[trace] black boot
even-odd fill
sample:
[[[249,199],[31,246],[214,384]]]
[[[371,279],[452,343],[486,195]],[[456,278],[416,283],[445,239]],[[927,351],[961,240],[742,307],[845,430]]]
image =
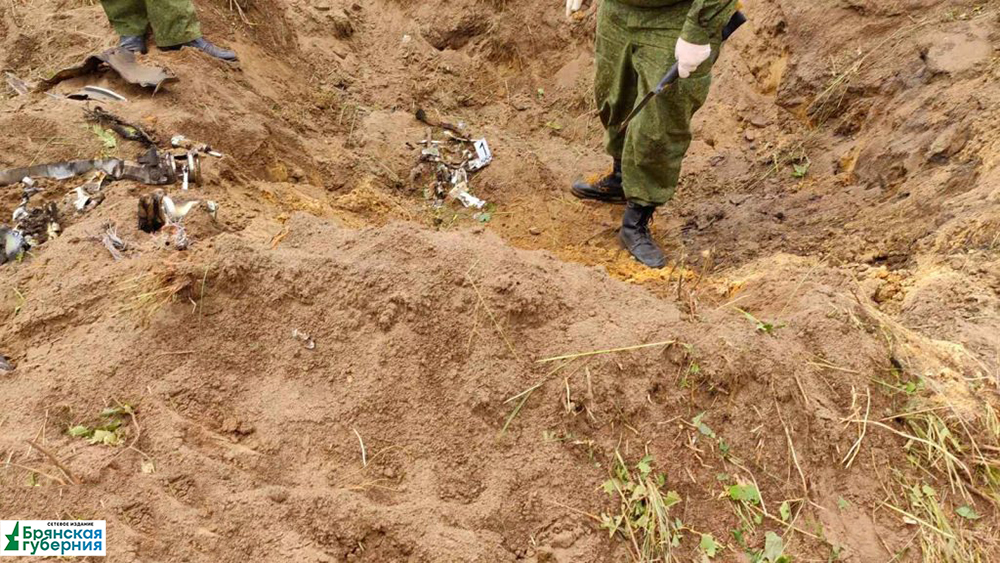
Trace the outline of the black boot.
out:
[[[215,45],[202,37],[183,44],[159,48],[164,51],[169,51],[178,50],[184,47],[190,47],[201,51],[215,58],[230,62],[238,60],[237,54],[231,50],[224,49]]]
[[[616,159],[611,173],[593,183],[581,182],[573,183],[571,191],[577,197],[583,199],[588,199],[606,202],[623,203],[625,199],[622,182],[622,166],[621,161]]]
[[[656,208],[639,205],[633,202],[628,202],[624,215],[619,237],[622,244],[636,260],[651,268],[658,269],[665,267],[666,263],[665,255],[653,239],[649,230],[649,226]]]
[[[146,54],[148,50],[146,40],[144,36],[120,36],[119,48],[135,53]]]

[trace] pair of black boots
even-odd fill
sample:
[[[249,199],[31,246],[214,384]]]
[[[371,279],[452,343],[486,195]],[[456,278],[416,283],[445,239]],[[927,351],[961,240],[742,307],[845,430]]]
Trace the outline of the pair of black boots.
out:
[[[656,207],[638,205],[636,202],[627,201],[619,238],[622,244],[636,260],[651,268],[658,269],[666,267],[666,260],[664,253],[652,238],[649,228]],[[622,181],[622,166],[620,160],[615,160],[613,169],[611,173],[593,183],[579,182],[573,184],[572,193],[579,198],[614,203],[626,202]]]

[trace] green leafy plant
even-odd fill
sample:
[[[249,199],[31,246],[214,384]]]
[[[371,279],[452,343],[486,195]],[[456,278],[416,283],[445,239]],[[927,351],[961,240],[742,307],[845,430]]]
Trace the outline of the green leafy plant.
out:
[[[128,416],[134,415],[134,410],[130,405],[119,402],[118,406],[105,408],[100,415],[104,422],[95,426],[77,425],[69,428],[67,432],[70,436],[88,439],[91,444],[100,444],[110,446],[118,446],[121,442],[121,437],[119,431]]]
[[[779,513],[780,517],[783,522],[789,522],[791,518],[791,507],[790,502],[786,500],[780,505],[779,509]]]
[[[93,125],[91,130],[98,138],[102,144],[102,155],[106,155],[110,154],[117,149],[118,145],[117,139],[112,130],[105,129],[98,125]]]
[[[703,554],[709,558],[714,558],[723,546],[720,545],[711,534],[702,534],[699,547]]]
[[[663,473],[654,474],[653,469],[654,458],[648,454],[631,468],[626,464],[620,453],[616,451],[610,477],[603,485],[603,490],[610,496],[619,500],[617,510],[610,514],[601,513],[602,528],[609,530],[609,537],[619,535],[630,543],[635,559],[640,562],[672,562],[671,550],[680,544],[680,521],[669,519],[669,509],[682,500],[675,491],[662,491],[667,478]]]
[[[784,554],[784,545],[782,537],[772,532],[765,533],[765,548],[760,552],[751,554],[750,558],[752,563],[791,563],[791,557]]]
[[[981,515],[973,508],[967,505],[959,506],[954,512],[963,518],[970,520],[977,520],[981,518]]]
[[[772,336],[775,336],[775,332],[779,329],[787,327],[786,323],[772,323],[761,321],[750,313],[737,307],[736,310],[743,314],[745,317],[756,325],[756,331]]]
[[[762,523],[762,517],[760,513],[754,509],[761,505],[761,497],[758,488],[752,483],[739,482],[728,488],[726,493],[729,499],[732,501],[734,510],[742,525],[741,529],[746,531],[753,532],[757,526]]]

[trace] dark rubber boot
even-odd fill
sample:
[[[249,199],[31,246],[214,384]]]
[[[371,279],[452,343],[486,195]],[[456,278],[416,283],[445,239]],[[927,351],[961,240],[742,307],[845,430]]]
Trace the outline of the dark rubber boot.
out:
[[[183,47],[190,47],[201,51],[215,58],[229,62],[238,60],[238,56],[234,51],[221,48],[215,45],[209,41],[203,38],[199,38],[187,43],[161,48],[161,50],[168,51],[180,50]]]
[[[144,36],[120,36],[119,48],[135,53],[147,54],[148,50],[146,40]]]
[[[645,207],[632,202],[628,202],[624,215],[619,237],[622,244],[636,260],[653,269],[660,269],[665,267],[666,263],[665,255],[653,239],[649,229],[649,225],[655,211],[655,207]]]
[[[605,202],[624,203],[625,199],[622,182],[622,168],[620,160],[615,160],[612,172],[604,177],[591,182],[577,182],[573,184],[571,190],[574,195],[579,198]]]

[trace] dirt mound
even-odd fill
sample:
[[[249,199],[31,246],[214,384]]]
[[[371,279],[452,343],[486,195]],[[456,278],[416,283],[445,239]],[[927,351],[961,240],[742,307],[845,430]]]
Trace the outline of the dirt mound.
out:
[[[80,214],[72,206],[74,182],[42,181],[34,203],[56,202],[63,233],[0,269],[0,351],[16,368],[0,374],[0,481],[3,517],[108,519],[110,555],[121,561],[619,561],[639,558],[641,538],[629,537],[616,488],[662,473],[672,558],[778,562],[781,551],[800,560],[988,561],[997,557],[1000,431],[995,393],[1000,379],[999,124],[996,8],[940,2],[845,2],[834,7],[773,0],[745,2],[752,23],[726,46],[711,101],[701,115],[679,195],[655,225],[673,260],[663,272],[640,269],[614,242],[621,208],[581,204],[564,193],[569,180],[604,168],[600,128],[590,108],[594,8],[567,23],[559,6],[523,1],[230,2],[199,2],[207,34],[240,50],[241,64],[227,65],[190,52],[152,52],[141,60],[170,68],[181,80],[152,96],[109,73],[66,81],[52,91],[63,95],[89,83],[113,88],[131,101],[104,107],[151,131],[163,146],[174,133],[211,144],[226,157],[204,160],[205,181],[172,197],[202,202],[183,223],[192,246],[179,252],[170,233],[146,234],[135,226],[136,201],[150,187],[116,181],[96,208]],[[142,148],[86,124],[80,102],[4,91],[0,108],[0,166],[102,156],[136,157]],[[99,6],[48,1],[2,5],[2,67],[31,82],[113,43]],[[489,205],[483,212],[425,200],[426,176],[415,166],[429,127],[413,117],[418,108],[487,138],[497,158],[469,184]],[[100,240],[111,224],[130,247],[115,261]],[[9,213],[21,202],[20,186],[0,187],[0,212]],[[203,205],[209,199],[222,205],[213,219]]]
[[[604,479],[603,458],[617,446],[629,457],[652,454],[688,505],[706,505],[684,515],[685,526],[725,537],[726,505],[712,506],[723,485],[703,486],[751,459],[764,471],[759,485],[777,498],[793,498],[800,483],[780,477],[787,461],[784,424],[798,439],[798,456],[811,467],[831,463],[852,437],[832,413],[866,377],[809,373],[782,379],[815,356],[848,374],[891,370],[888,354],[858,305],[831,297],[832,287],[805,279],[802,295],[783,296],[796,333],[774,338],[756,333],[754,324],[723,311],[710,312],[699,322],[683,321],[676,306],[586,267],[563,264],[549,255],[511,250],[489,233],[434,234],[406,225],[354,231],[299,213],[286,223],[290,234],[274,250],[268,230],[251,224],[241,235],[218,235],[210,246],[171,266],[169,276],[122,287],[122,271],[106,267],[81,272],[80,264],[102,259],[103,248],[70,243],[72,233],[50,243],[48,262],[27,264],[21,276],[64,269],[64,285],[32,291],[10,329],[20,336],[18,377],[5,383],[9,396],[32,397],[7,415],[10,428],[36,429],[39,415],[48,441],[85,485],[44,502],[36,491],[17,494],[11,508],[18,513],[45,508],[108,517],[120,545],[135,546],[134,558],[171,560],[200,555],[223,561],[243,559],[335,560],[346,558],[499,561],[555,553],[558,560],[603,560],[627,557],[565,507],[598,514],[604,502],[592,489]],[[57,429],[91,423],[109,402],[138,405],[137,422],[121,439],[139,447],[126,451],[91,447]],[[863,458],[853,472],[813,475],[809,486],[828,495],[863,495],[872,466]],[[560,364],[536,364],[536,358],[671,340],[678,343],[637,351],[581,358]],[[688,422],[704,411],[727,445],[723,458]],[[537,385],[539,399],[527,402],[502,432],[513,405],[505,400]],[[153,293],[162,309],[116,310],[114,303],[142,304]],[[136,259],[151,267],[176,255],[159,249]],[[773,396],[755,409],[739,409],[738,396]],[[83,325],[86,332],[53,341],[53,330]],[[831,525],[850,527],[859,512],[833,519]],[[862,557],[877,556],[878,545],[854,547]],[[798,260],[789,260],[783,272],[808,272]],[[890,448],[893,440],[873,438],[867,444]],[[829,442],[807,441],[809,433],[821,433]],[[705,388],[703,398],[677,390]],[[270,521],[266,534],[252,523]],[[315,346],[292,336],[304,332]],[[124,296],[98,289],[117,286]],[[133,330],[146,317],[149,327]]]

